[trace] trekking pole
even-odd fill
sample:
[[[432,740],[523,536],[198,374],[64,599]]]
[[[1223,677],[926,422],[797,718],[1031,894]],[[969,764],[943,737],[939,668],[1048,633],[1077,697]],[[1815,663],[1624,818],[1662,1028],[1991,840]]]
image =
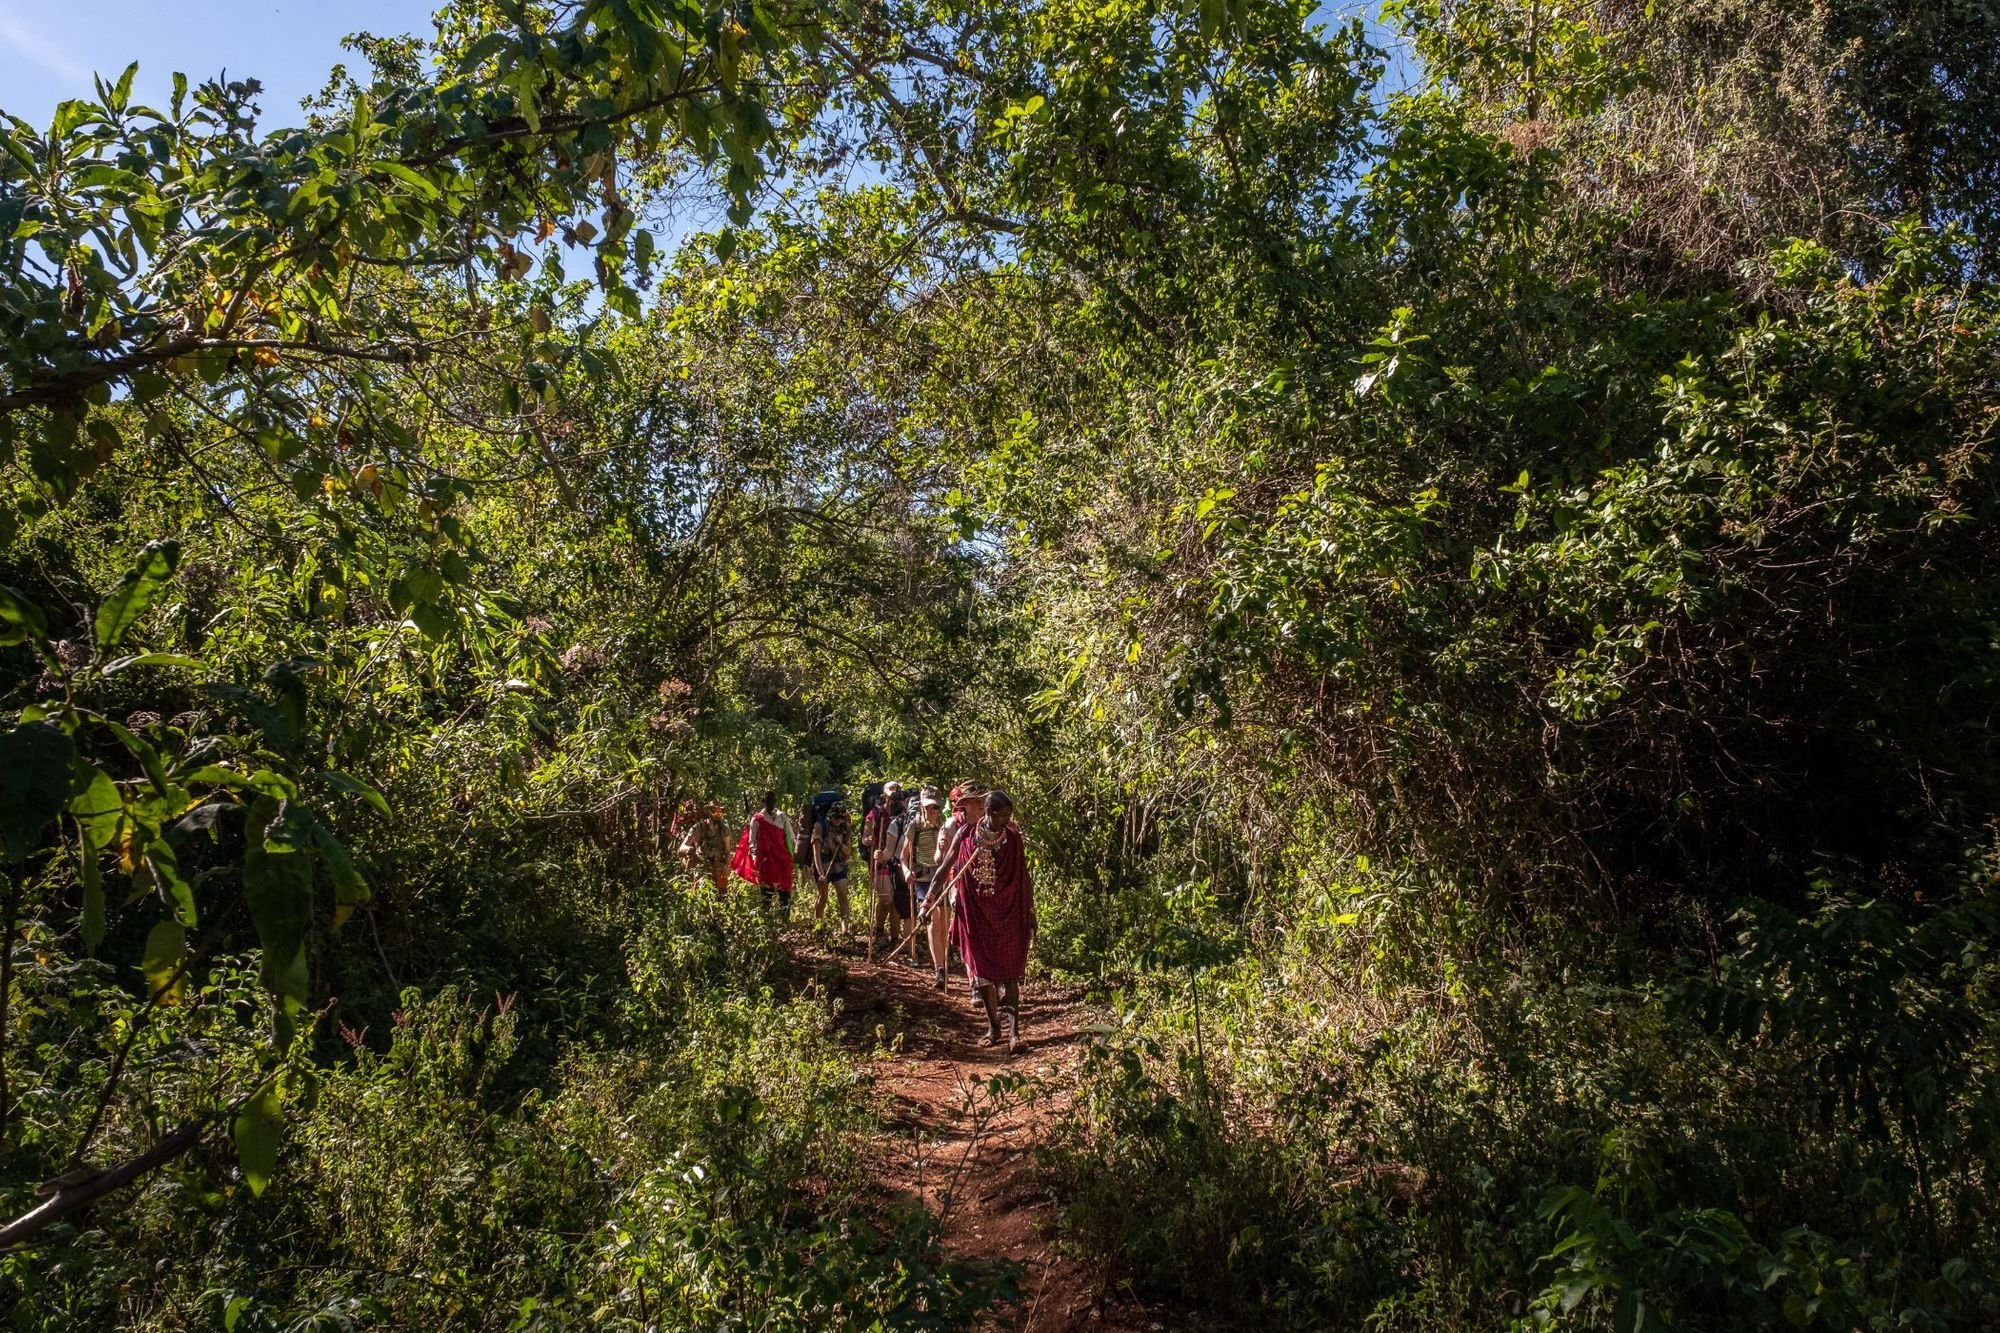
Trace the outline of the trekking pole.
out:
[[[915,959],[915,944],[919,936],[927,926],[939,903],[943,902],[970,864],[968,860],[945,884],[941,890],[935,888],[930,895],[911,932],[884,957],[885,962],[894,960],[907,946],[911,951],[911,959]]]

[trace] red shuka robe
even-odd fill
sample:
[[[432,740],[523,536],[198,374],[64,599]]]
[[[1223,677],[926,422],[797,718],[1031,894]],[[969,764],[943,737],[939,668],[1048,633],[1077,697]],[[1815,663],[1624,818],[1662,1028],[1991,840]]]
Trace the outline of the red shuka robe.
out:
[[[730,867],[745,881],[790,893],[794,884],[794,866],[784,831],[775,821],[766,819],[761,811],[753,815],[742,834]],[[756,856],[752,858],[751,843],[753,835],[756,839]]]
[[[966,963],[967,971],[982,984],[1018,981],[1024,974],[1032,912],[1032,891],[1020,831],[1010,823],[1004,834],[992,846],[982,842],[977,825],[963,834],[952,858],[958,898],[951,933]]]

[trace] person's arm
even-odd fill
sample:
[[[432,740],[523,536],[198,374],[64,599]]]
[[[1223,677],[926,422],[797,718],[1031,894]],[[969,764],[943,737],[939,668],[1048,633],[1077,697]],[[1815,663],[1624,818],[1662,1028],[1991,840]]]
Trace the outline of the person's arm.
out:
[[[906,881],[915,882],[914,849],[915,839],[921,824],[913,824],[904,834],[899,851],[899,857]]]

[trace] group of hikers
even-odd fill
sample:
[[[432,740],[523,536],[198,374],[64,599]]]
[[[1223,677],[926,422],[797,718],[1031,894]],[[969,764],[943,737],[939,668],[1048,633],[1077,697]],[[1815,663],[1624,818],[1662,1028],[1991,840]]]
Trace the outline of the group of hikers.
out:
[[[769,791],[735,838],[720,802],[683,806],[673,825],[681,856],[691,871],[711,878],[718,893],[726,890],[732,874],[760,888],[764,907],[781,920],[790,920],[793,894],[809,878],[815,893],[812,922],[820,927],[832,905],[841,935],[851,933],[849,887],[856,871],[863,875],[874,908],[865,955],[930,967],[935,989],[947,990],[954,951],[988,1017],[985,1045],[1019,1037],[1019,987],[1036,921],[1022,835],[1010,796],[975,782],[960,783],[943,798],[933,785],[909,791],[893,779],[865,788],[860,826],[843,791],[823,791],[805,800],[795,820]]]

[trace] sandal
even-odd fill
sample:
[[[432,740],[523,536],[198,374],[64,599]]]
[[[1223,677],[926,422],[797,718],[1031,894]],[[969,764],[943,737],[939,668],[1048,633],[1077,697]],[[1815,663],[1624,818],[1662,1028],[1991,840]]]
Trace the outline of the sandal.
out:
[[[997,1030],[989,1030],[980,1037],[978,1044],[982,1047],[990,1048],[999,1042],[999,1034]]]
[[[935,968],[933,988],[938,991],[946,991],[948,987],[947,974],[946,968]]]

